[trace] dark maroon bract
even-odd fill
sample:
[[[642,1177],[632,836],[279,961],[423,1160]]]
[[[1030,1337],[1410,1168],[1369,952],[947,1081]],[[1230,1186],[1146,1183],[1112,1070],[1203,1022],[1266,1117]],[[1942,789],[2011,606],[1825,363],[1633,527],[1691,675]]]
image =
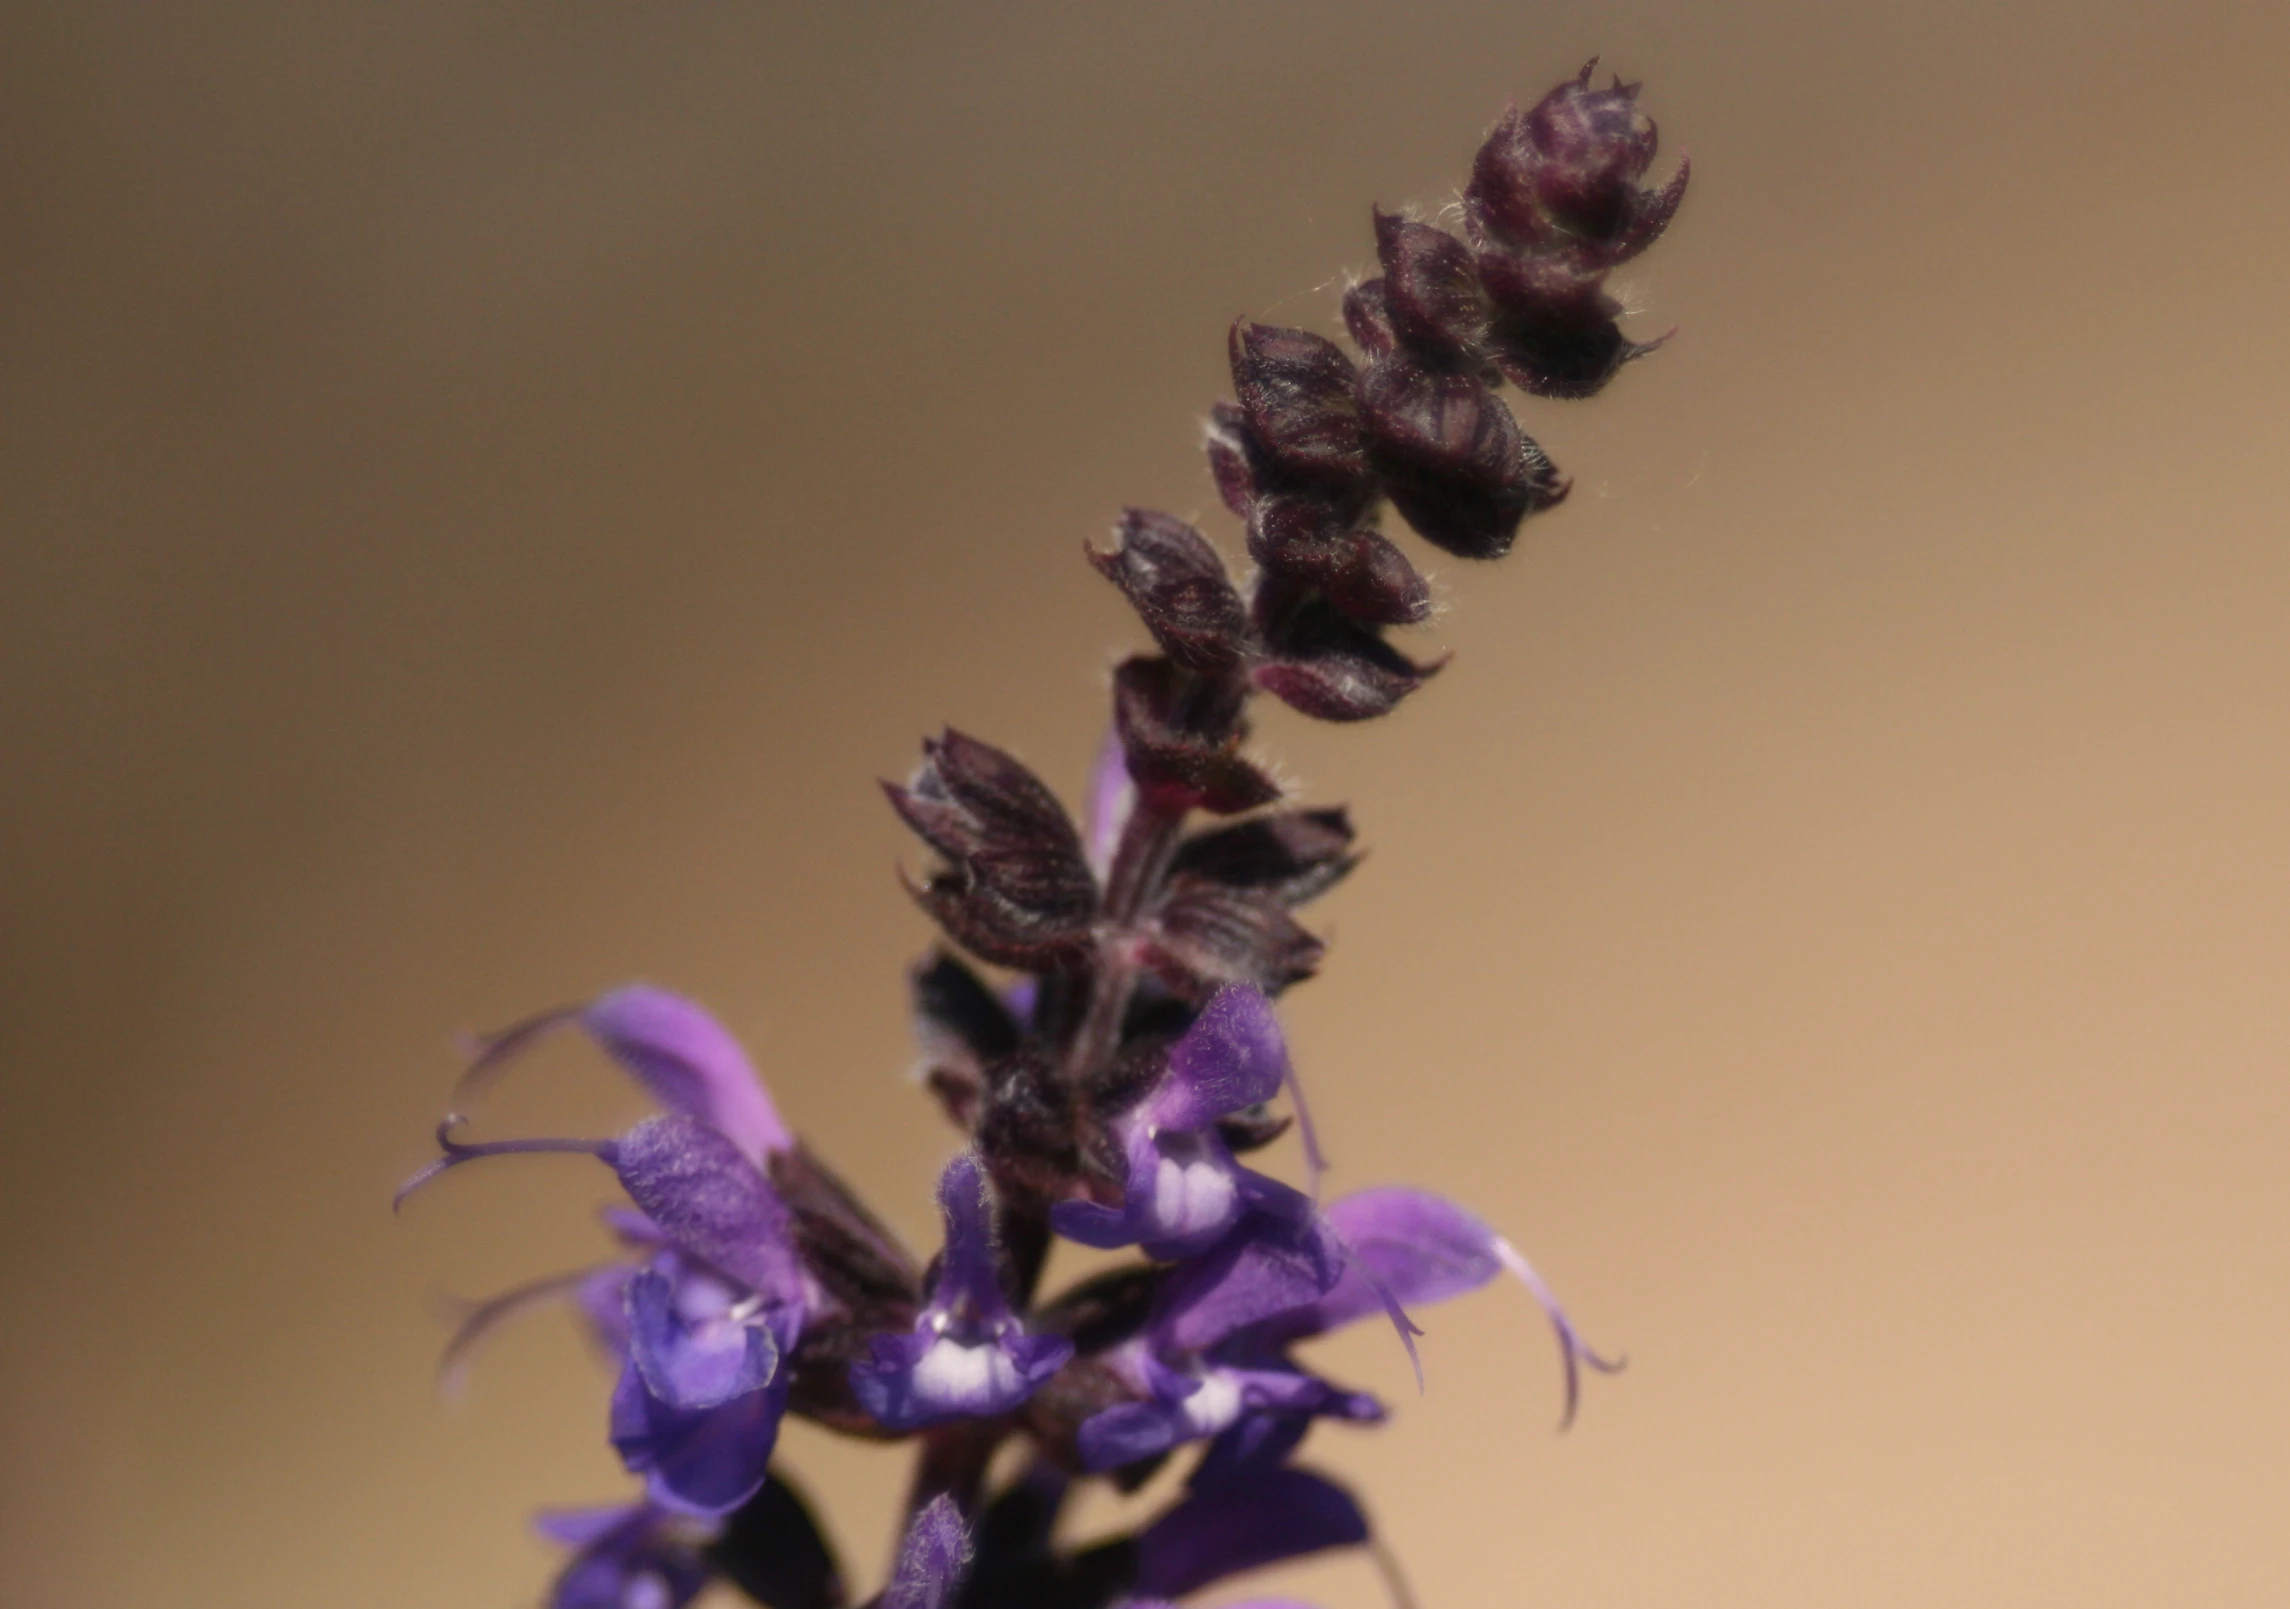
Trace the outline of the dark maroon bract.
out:
[[[440,1154],[399,1196],[477,1159],[543,1153],[589,1156],[610,1169],[628,1203],[608,1210],[616,1256],[478,1307],[448,1350],[456,1366],[487,1327],[547,1296],[568,1297],[618,1376],[594,1407],[641,1494],[623,1506],[545,1516],[543,1532],[572,1551],[552,1590],[555,1609],[677,1609],[719,1579],[774,1609],[841,1609],[851,1598],[821,1527],[772,1460],[789,1413],[853,1436],[918,1445],[905,1530],[883,1609],[1142,1609],[1268,1563],[1369,1540],[1368,1520],[1346,1489],[1291,1462],[1316,1420],[1374,1423],[1383,1404],[1319,1377],[1294,1354],[1299,1344],[1360,1319],[1391,1324],[1412,1357],[1413,1312],[1512,1273],[1544,1307],[1558,1342],[1570,1422],[1584,1367],[1606,1371],[1517,1249],[1467,1209],[1425,1190],[1385,1188],[1319,1201],[1322,1161],[1272,1002],[1316,971],[1324,948],[1295,915],[1356,864],[1347,814],[1297,806],[1247,748],[1250,700],[1265,692],[1308,717],[1344,723],[1386,715],[1441,667],[1387,640],[1431,615],[1430,589],[1378,520],[1386,508],[1447,554],[1496,559],[1568,485],[1498,394],[1506,381],[1542,398],[1588,397],[1653,345],[1624,337],[1603,278],[1664,231],[1687,183],[1644,184],[1657,139],[1631,85],[1594,88],[1589,67],[1529,109],[1508,111],[1475,157],[1457,235],[1402,214],[1373,214],[1379,272],[1343,298],[1353,352],[1314,332],[1237,322],[1228,333],[1234,397],[1212,408],[1208,461],[1254,567],[1237,581],[1210,540],[1174,515],[1131,508],[1089,560],[1132,603],[1155,646],[1116,668],[1110,733],[1081,820],[1007,752],[950,729],[888,800],[936,858],[912,892],[949,940],[910,973],[926,1083],[965,1140],[938,1182],[944,1249],[920,1263],[788,1128],[738,1044],[695,1003],[642,985],[550,1012],[481,1041],[454,1104],[460,1108],[542,1037],[576,1030],[630,1073],[660,1110],[617,1138],[463,1140],[458,1110],[439,1126]],[[1196,1447],[1182,1494],[1132,1534],[1079,1548],[1059,1532],[1067,1496],[1092,1478],[1129,1490]],[[1052,1294],[1043,1285],[1059,1237],[1130,1259]],[[1249,1165],[1296,1124],[1307,1190]]]

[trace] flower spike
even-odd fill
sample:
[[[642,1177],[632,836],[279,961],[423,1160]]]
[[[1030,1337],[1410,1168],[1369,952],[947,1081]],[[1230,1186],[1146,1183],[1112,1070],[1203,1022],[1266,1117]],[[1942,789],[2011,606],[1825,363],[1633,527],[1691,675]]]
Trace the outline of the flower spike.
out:
[[[1589,1347],[1532,1264],[1477,1215],[1431,1191],[1388,1187],[1321,1201],[1327,1158],[1274,1002],[1318,971],[1328,947],[1298,914],[1361,863],[1347,811],[1305,806],[1251,742],[1267,697],[1311,719],[1344,724],[1392,715],[1449,663],[1395,635],[1433,622],[1438,599],[1402,528],[1458,559],[1499,560],[1571,487],[1505,397],[1588,398],[1662,342],[1627,334],[1607,277],[1651,246],[1678,213],[1689,171],[1650,181],[1658,136],[1634,83],[1595,84],[1591,65],[1494,125],[1477,149],[1456,220],[1377,206],[1365,219],[1377,269],[1342,294],[1343,335],[1238,318],[1225,333],[1231,392],[1207,413],[1207,468],[1234,526],[1226,546],[1184,517],[1131,506],[1083,554],[1134,610],[1144,642],[1111,664],[1108,732],[1074,810],[1013,753],[945,727],[885,798],[930,855],[910,890],[943,937],[907,974],[922,1082],[963,1137],[936,1183],[943,1249],[927,1266],[784,1121],[739,1042],[692,1000],[633,984],[476,1039],[431,1160],[392,1204],[466,1161],[509,1154],[587,1154],[609,1167],[626,1200],[605,1210],[611,1261],[519,1286],[463,1311],[440,1367],[449,1384],[498,1325],[546,1301],[569,1299],[612,1376],[604,1430],[642,1495],[632,1504],[545,1516],[543,1532],[569,1549],[549,1609],[682,1609],[716,1586],[776,1609],[850,1609],[836,1550],[773,1462],[788,1415],[849,1438],[917,1444],[905,1520],[890,1579],[864,1609],[1163,1609],[1244,1571],[1374,1540],[1353,1494],[1292,1462],[1320,1421],[1375,1425],[1386,1408],[1299,1361],[1301,1343],[1359,1321],[1390,1321],[1423,1388],[1414,1310],[1514,1277],[1541,1306],[1561,1351],[1565,1427],[1577,1417],[1584,1373],[1622,1368]],[[461,1139],[462,1112],[539,1043],[573,1029],[643,1088],[653,1113],[615,1139]],[[1175,1496],[1121,1535],[1072,1543],[1068,1500],[1094,1479],[1136,1493],[1177,1457]],[[1126,1255],[1045,1297],[1058,1239]],[[1308,1189],[1295,1189],[1259,1158],[1294,1129]],[[1308,1609],[1285,1598],[1255,1598],[1233,1609]]]

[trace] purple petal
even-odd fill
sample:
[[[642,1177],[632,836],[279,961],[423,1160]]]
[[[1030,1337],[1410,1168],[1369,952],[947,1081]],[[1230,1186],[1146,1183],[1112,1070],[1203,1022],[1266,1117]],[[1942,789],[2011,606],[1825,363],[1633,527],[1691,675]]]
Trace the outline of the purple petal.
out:
[[[535,1515],[532,1522],[534,1530],[545,1539],[562,1546],[580,1548],[601,1540],[634,1518],[649,1513],[643,1505],[615,1504],[576,1509],[546,1510]]]
[[[1253,1479],[1284,1464],[1308,1433],[1312,1422],[1310,1416],[1292,1414],[1250,1413],[1216,1436],[1188,1479],[1188,1489],[1198,1492],[1229,1481]]]
[[[737,1293],[704,1274],[685,1273],[680,1279],[656,1267],[639,1272],[627,1285],[626,1298],[630,1356],[652,1394],[673,1409],[708,1409],[767,1385],[780,1365],[778,1343],[754,1313],[743,1313]]]
[[[626,1359],[629,1343],[625,1295],[626,1285],[634,1270],[625,1266],[600,1268],[573,1293],[573,1301],[587,1325],[592,1343],[616,1364]]]
[[[639,985],[620,989],[597,999],[581,1014],[581,1022],[608,1053],[642,1083],[663,1106],[706,1123],[723,1133],[760,1167],[769,1155],[790,1149],[794,1142],[741,1046],[719,1023],[693,1002],[662,990]]]
[[[1086,812],[1085,842],[1088,862],[1101,881],[1107,875],[1120,838],[1137,798],[1136,788],[1128,770],[1123,745],[1117,730],[1108,730],[1092,769]]]
[[[1566,1377],[1564,1424],[1571,1423],[1579,1402],[1581,1368],[1615,1373],[1622,1363],[1602,1357],[1584,1344],[1548,1287],[1514,1247],[1468,1209],[1430,1192],[1394,1186],[1357,1193],[1328,1207],[1327,1216],[1355,1260],[1334,1287],[1310,1305],[1267,1326],[1269,1335],[1282,1340],[1321,1333],[1387,1308],[1386,1294],[1407,1305],[1428,1304],[1479,1289],[1507,1269],[1523,1283],[1543,1308],[1557,1338]]]
[[[964,1312],[989,1321],[1008,1312],[993,1247],[992,1202],[984,1172],[974,1155],[966,1152],[952,1160],[941,1175],[937,1195],[945,1230],[944,1251],[932,1300],[933,1307]]]
[[[630,1197],[674,1247],[773,1301],[800,1301],[803,1287],[787,1209],[751,1160],[722,1132],[688,1117],[658,1117],[637,1125],[615,1148],[615,1168]]]
[[[634,985],[606,994],[583,1007],[561,1007],[475,1041],[475,1053],[456,1090],[457,1106],[484,1089],[529,1048],[567,1026],[579,1025],[663,1107],[718,1128],[760,1166],[769,1154],[788,1149],[794,1142],[742,1049],[726,1030],[691,1000],[647,986]]]
[[[1168,1071],[1148,1101],[1148,1121],[1165,1131],[1205,1129],[1219,1117],[1268,1100],[1279,1090],[1289,1070],[1285,1043],[1268,1001],[1255,988],[1234,985],[1218,992],[1171,1050]]]
[[[1011,1335],[975,1342],[925,1332],[871,1337],[871,1357],[851,1364],[848,1382],[861,1405],[887,1429],[901,1433],[950,1419],[995,1417],[1016,1408],[1073,1356],[1072,1343],[1063,1337]]]
[[[1114,1249],[1134,1244],[1137,1238],[1128,1209],[1109,1207],[1082,1198],[1053,1203],[1051,1210],[1051,1223],[1056,1233],[1079,1244],[1098,1249]]]
[[[1350,1495],[1330,1481],[1298,1469],[1269,1470],[1248,1484],[1188,1497],[1137,1536],[1137,1591],[1144,1596],[1177,1598],[1233,1574],[1333,1547],[1364,1543],[1370,1534],[1366,1519]]]
[[[1084,1420],[1075,1436],[1084,1471],[1095,1473],[1118,1468],[1166,1453],[1186,1439],[1184,1419],[1179,1409],[1157,1401],[1114,1405]]]
[[[970,1561],[970,1538],[951,1496],[937,1496],[915,1516],[905,1536],[891,1580],[880,1599],[879,1609],[941,1609],[952,1601]]]
[[[1147,1357],[1143,1370],[1151,1396],[1145,1401],[1115,1405],[1085,1420],[1076,1436],[1085,1467],[1094,1472],[1134,1462],[1196,1439],[1238,1437],[1237,1443],[1224,1448],[1227,1462],[1271,1439],[1286,1437],[1266,1462],[1274,1464],[1300,1439],[1307,1419],[1327,1413],[1349,1418],[1370,1417],[1376,1410],[1372,1400],[1345,1393],[1293,1367],[1247,1368],[1213,1365],[1193,1374],[1171,1369]],[[1293,1435],[1277,1427],[1293,1424]],[[1364,1400],[1369,1412],[1358,1411]]]
[[[1214,1251],[1180,1266],[1163,1289],[1154,1328],[1164,1343],[1181,1352],[1198,1353],[1246,1327],[1310,1306],[1335,1285],[1343,1271],[1342,1247],[1315,1215],[1290,1218],[1255,1209]]]
[[[652,1501],[683,1513],[718,1517],[740,1506],[762,1485],[785,1406],[791,1371],[781,1369],[765,1389],[736,1397],[716,1407],[692,1410],[674,1408],[653,1395],[633,1362],[623,1370],[612,1399],[610,1437],[629,1472],[644,1476]]]
[[[580,1550],[561,1572],[551,1590],[548,1609],[680,1609],[705,1589],[713,1572],[699,1550],[706,1532],[646,1504],[605,1509],[561,1512],[539,1516],[535,1524],[544,1536]]]

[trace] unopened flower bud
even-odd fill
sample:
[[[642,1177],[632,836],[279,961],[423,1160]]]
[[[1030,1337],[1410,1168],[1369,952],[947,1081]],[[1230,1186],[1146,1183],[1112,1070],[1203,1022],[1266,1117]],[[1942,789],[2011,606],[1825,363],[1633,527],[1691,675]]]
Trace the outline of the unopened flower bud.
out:
[[[1374,218],[1378,254],[1383,267],[1382,301],[1396,339],[1420,359],[1467,363],[1474,360],[1488,337],[1489,308],[1470,249],[1445,231],[1378,209]]]
[[[1350,359],[1332,342],[1305,331],[1236,322],[1229,339],[1230,366],[1239,402],[1255,445],[1285,475],[1316,483],[1353,486],[1367,475],[1354,398],[1355,369]]]
[[[1646,248],[1668,222],[1684,192],[1686,168],[1659,192],[1639,184],[1658,147],[1656,125],[1636,104],[1639,86],[1619,82],[1602,91],[1590,87],[1595,58],[1575,79],[1557,87],[1526,113],[1512,108],[1478,152],[1466,200],[1475,225],[1504,243],[1526,249],[1550,246],[1562,232],[1600,266],[1610,266]]]
[[[1401,352],[1379,359],[1363,374],[1360,389],[1362,420],[1382,487],[1405,518],[1426,540],[1462,558],[1495,558],[1509,551],[1521,519],[1562,499],[1567,487],[1539,446],[1523,433],[1500,398],[1476,376],[1431,370]]]
[[[1245,650],[1245,609],[1215,549],[1191,526],[1169,514],[1131,508],[1125,511],[1116,531],[1119,546],[1108,554],[1089,549],[1090,562],[1121,589],[1169,658],[1191,671],[1224,671],[1237,663]]]

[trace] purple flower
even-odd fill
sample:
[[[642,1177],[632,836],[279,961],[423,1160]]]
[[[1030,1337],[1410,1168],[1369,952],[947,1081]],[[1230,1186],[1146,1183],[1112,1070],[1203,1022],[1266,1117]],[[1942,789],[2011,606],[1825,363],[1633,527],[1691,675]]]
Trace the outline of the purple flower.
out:
[[[1168,1054],[1167,1069],[1149,1092],[1114,1123],[1126,1166],[1123,1199],[1117,1208],[1079,1199],[1055,1204],[1051,1223],[1065,1237],[1100,1249],[1140,1244],[1149,1256],[1173,1260],[1203,1250],[1221,1241],[1251,1206],[1292,1216],[1310,1208],[1289,1188],[1241,1166],[1217,1131],[1217,1122],[1265,1102],[1295,1080],[1282,1036],[1264,994],[1249,986],[1231,986],[1216,993]],[[1316,1169],[1319,1157],[1307,1130],[1308,1156]]]
[[[1297,1427],[1271,1460],[1294,1445],[1309,1417],[1322,1414],[1358,1419],[1381,1417],[1375,1399],[1339,1389],[1299,1369],[1258,1332],[1273,1320],[1302,1311],[1339,1286],[1345,1271],[1343,1244],[1320,1216],[1254,1212],[1213,1252],[1180,1265],[1165,1283],[1144,1331],[1109,1354],[1107,1361],[1138,1393],[1140,1399],[1103,1409],[1080,1425],[1076,1442],[1086,1468],[1100,1470],[1131,1464],[1265,1419]]]
[[[714,1574],[701,1551],[711,1534],[710,1529],[646,1504],[546,1512],[534,1522],[544,1537],[577,1550],[553,1583],[547,1609],[680,1609],[698,1596]]]
[[[762,1485],[791,1382],[790,1359],[813,1299],[786,1209],[765,1179],[721,1133],[686,1118],[652,1118],[612,1145],[608,1157],[635,1203],[658,1228],[669,1247],[628,1283],[629,1358],[612,1398],[611,1439],[629,1470],[644,1475],[653,1501],[690,1512],[721,1515],[747,1499]]]
[[[701,1007],[682,997],[645,985],[628,985],[581,1006],[560,1008],[474,1041],[475,1054],[458,1087],[457,1100],[483,1090],[520,1054],[563,1028],[577,1026],[637,1080],[661,1107],[699,1120],[727,1135],[758,1166],[795,1144],[739,1043]]]
[[[1010,1306],[1003,1289],[992,1238],[991,1205],[984,1173],[976,1158],[966,1152],[943,1172],[938,1193],[947,1237],[934,1288],[910,1334],[873,1336],[870,1356],[851,1365],[850,1384],[860,1403],[887,1429],[903,1432],[955,1417],[994,1417],[1015,1408],[1074,1355],[1072,1343],[1061,1337],[1029,1334]]]
[[[737,1507],[762,1486],[791,1384],[789,1360],[818,1294],[804,1267],[788,1210],[750,1155],[748,1144],[771,1150],[791,1145],[781,1127],[754,1122],[762,1096],[736,1047],[695,1008],[639,1013],[638,1026],[674,1032],[618,1039],[648,1086],[671,1093],[696,1114],[650,1117],[616,1140],[535,1139],[466,1144],[452,1137],[458,1118],[449,1116],[437,1133],[443,1155],[400,1190],[399,1200],[449,1168],[490,1156],[554,1152],[592,1155],[611,1167],[661,1248],[624,1283],[625,1357],[611,1403],[610,1438],[629,1471],[645,1476],[648,1496],[656,1505],[692,1514],[721,1515]],[[735,1096],[734,1071],[755,1089],[756,1102]],[[710,1120],[730,1115],[730,1130]],[[528,1023],[521,1042],[540,1030]],[[645,994],[648,1007],[667,998]]]
[[[1512,1244],[1467,1209],[1432,1192],[1404,1187],[1385,1187],[1354,1193],[1327,1208],[1327,1220],[1349,1249],[1350,1263],[1333,1287],[1309,1304],[1269,1323],[1259,1333],[1263,1339],[1285,1343],[1324,1332],[1388,1307],[1391,1298],[1407,1306],[1434,1303],[1478,1289],[1506,1271],[1524,1285],[1546,1314],[1560,1350],[1565,1383],[1562,1428],[1572,1422],[1579,1405],[1582,1368],[1619,1373],[1626,1360],[1605,1358],[1585,1344],[1547,1284]]]
[[[1384,1413],[1373,1397],[1343,1390],[1299,1368],[1287,1354],[1293,1344],[1378,1313],[1398,1316],[1406,1334],[1403,1308],[1442,1301],[1480,1287],[1507,1269],[1541,1302],[1559,1339],[1566,1380],[1565,1423],[1574,1417],[1583,1365],[1608,1373],[1620,1367],[1585,1346],[1541,1279],[1510,1244],[1469,1211],[1430,1192],[1391,1187],[1355,1194],[1305,1222],[1258,1214],[1212,1254],[1186,1263],[1168,1281],[1146,1330],[1113,1354],[1141,1398],[1100,1411],[1081,1425],[1076,1442],[1089,1469],[1108,1469],[1152,1457],[1193,1439],[1218,1438],[1196,1478],[1217,1484],[1226,1476],[1269,1469],[1294,1448],[1315,1416],[1372,1422]]]

